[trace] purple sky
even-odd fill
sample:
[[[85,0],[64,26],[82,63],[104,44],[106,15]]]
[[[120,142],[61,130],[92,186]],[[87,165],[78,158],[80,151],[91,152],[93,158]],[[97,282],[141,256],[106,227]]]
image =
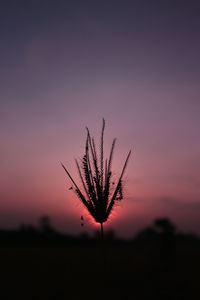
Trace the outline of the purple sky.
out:
[[[0,227],[15,227],[22,223],[36,223],[39,216],[48,214],[57,228],[74,233],[80,232],[80,215],[84,214],[86,221],[85,231],[91,232],[94,228],[87,214],[69,189],[70,184],[58,162],[63,161],[75,175],[74,158],[83,156],[86,133],[85,126],[89,127],[95,137],[99,138],[102,116],[106,119],[105,144],[110,147],[112,137],[117,137],[117,144],[113,166],[117,176],[129,149],[134,149],[125,177],[125,193],[126,197],[114,213],[107,228],[114,228],[119,235],[130,236],[144,226],[151,224],[155,217],[169,216],[180,229],[200,233],[200,136],[199,132],[200,124],[200,34],[199,1],[76,1],[21,1],[7,0],[0,3],[0,108],[1,153],[0,206]]]

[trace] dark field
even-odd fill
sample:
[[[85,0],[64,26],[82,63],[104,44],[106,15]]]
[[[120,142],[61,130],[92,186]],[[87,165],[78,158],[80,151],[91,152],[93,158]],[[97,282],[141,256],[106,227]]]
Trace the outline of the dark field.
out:
[[[1,289],[0,299],[42,300],[51,299],[133,299],[200,299],[200,249],[192,247],[183,247],[175,250],[173,255],[170,259],[166,259],[161,258],[155,249],[139,248],[132,245],[121,245],[115,244],[105,245],[103,250],[101,246],[94,244],[83,244],[63,244],[58,245],[44,244],[24,244],[18,245],[8,244],[0,245]],[[102,251],[106,252],[103,259]]]

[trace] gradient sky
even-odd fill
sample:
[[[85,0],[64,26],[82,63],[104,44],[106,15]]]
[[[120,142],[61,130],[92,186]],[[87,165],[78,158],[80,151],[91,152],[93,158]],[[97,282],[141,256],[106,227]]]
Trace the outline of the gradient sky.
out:
[[[86,220],[85,229],[89,233],[95,229],[87,213],[69,189],[70,184],[58,162],[62,161],[76,177],[74,159],[83,155],[86,134],[85,125],[89,127],[95,137],[99,138],[102,116],[106,119],[105,144],[110,147],[112,137],[117,137],[117,144],[113,165],[116,177],[119,172],[129,148],[134,150],[125,177],[125,198],[113,215],[107,227],[112,228],[121,236],[131,236],[138,230],[150,224],[157,217],[169,216],[180,229],[200,233],[200,136],[199,132],[200,122],[200,1],[150,1],[125,1],[102,1],[23,0],[13,1],[5,0],[0,3],[0,124],[1,140],[0,155],[1,159],[0,180],[0,227],[9,228],[16,227],[23,223],[37,223],[37,219],[42,215],[49,215],[55,227],[66,232],[77,233],[81,231],[79,215],[84,214]]]

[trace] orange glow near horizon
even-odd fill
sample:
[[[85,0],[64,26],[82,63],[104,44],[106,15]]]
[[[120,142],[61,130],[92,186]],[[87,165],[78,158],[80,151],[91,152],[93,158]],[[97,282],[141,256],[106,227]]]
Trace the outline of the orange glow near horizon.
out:
[[[200,215],[200,183],[199,179],[200,159],[200,141],[199,137],[200,119],[199,50],[200,42],[198,28],[200,20],[192,0],[187,2],[188,9],[181,9],[175,1],[167,6],[155,5],[156,1],[148,1],[148,7],[135,1],[117,1],[103,9],[94,0],[92,6],[82,1],[70,1],[58,1],[55,6],[54,1],[25,1],[27,5],[19,5],[17,0],[15,5],[2,5],[1,10],[1,33],[0,75],[1,79],[0,98],[1,103],[0,120],[1,140],[0,155],[1,159],[0,180],[0,229],[6,227],[17,227],[22,223],[37,223],[37,219],[42,215],[49,215],[56,228],[76,234],[80,232],[80,214],[87,215],[80,202],[68,189],[71,185],[60,165],[60,161],[64,164],[77,181],[78,177],[74,159],[81,159],[84,154],[87,134],[86,125],[91,131],[91,135],[95,137],[98,154],[102,118],[106,119],[105,138],[105,157],[108,157],[113,137],[117,139],[112,168],[114,181],[118,177],[129,149],[132,153],[124,178],[124,198],[114,210],[105,228],[113,228],[122,235],[130,235],[141,226],[145,226],[158,216],[169,216],[182,228],[200,233],[199,221]],[[88,217],[88,225],[83,229],[89,231],[93,223]]]

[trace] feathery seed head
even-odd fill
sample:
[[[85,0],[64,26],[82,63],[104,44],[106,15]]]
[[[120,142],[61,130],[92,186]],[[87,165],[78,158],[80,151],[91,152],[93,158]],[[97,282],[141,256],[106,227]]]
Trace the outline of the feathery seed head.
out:
[[[120,175],[118,180],[115,185],[114,191],[112,193],[110,188],[113,188],[112,173],[111,168],[116,139],[113,140],[110,152],[109,159],[104,159],[104,140],[105,120],[103,119],[101,134],[100,145],[100,150],[99,157],[97,154],[95,142],[94,138],[91,138],[90,131],[86,126],[87,134],[85,148],[85,153],[82,159],[80,164],[75,160],[79,176],[82,184],[82,188],[79,188],[78,186],[66,168],[63,164],[61,164],[72,183],[74,188],[73,189],[78,197],[87,209],[96,222],[101,223],[106,222],[110,215],[110,214],[116,203],[116,201],[121,201],[123,198],[123,189],[122,180],[131,152],[129,151]]]

